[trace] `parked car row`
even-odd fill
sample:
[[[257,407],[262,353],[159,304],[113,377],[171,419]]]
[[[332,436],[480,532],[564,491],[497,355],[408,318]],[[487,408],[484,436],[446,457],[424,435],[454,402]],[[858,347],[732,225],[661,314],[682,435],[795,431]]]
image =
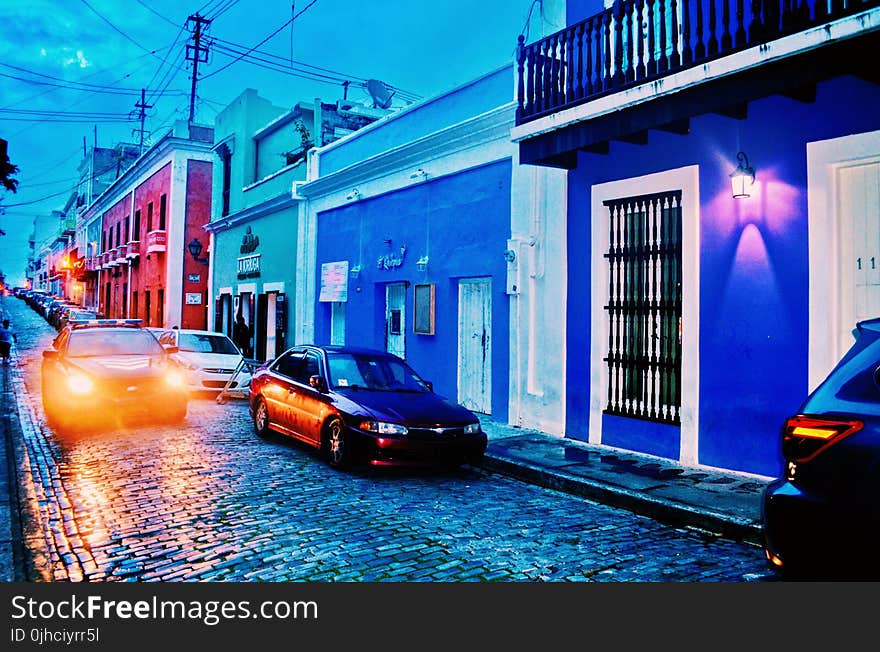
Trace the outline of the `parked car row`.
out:
[[[97,319],[104,316],[99,314],[62,297],[52,295],[42,290],[20,290],[15,294],[26,301],[36,312],[44,317],[55,329],[60,331],[71,319]]]

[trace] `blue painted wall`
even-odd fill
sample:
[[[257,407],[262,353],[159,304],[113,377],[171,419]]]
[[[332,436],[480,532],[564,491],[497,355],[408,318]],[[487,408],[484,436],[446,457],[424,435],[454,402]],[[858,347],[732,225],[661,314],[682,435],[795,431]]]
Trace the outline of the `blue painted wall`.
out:
[[[514,101],[514,71],[512,64],[492,72],[447,93],[422,102],[416,107],[393,114],[357,132],[341,141],[339,147],[328,147],[320,156],[321,175],[325,176],[376,155],[412,142],[433,133]]]
[[[495,420],[506,421],[508,408],[509,356],[509,299],[506,293],[506,263],[502,255],[510,234],[510,160],[504,160],[351,204],[318,214],[317,275],[320,280],[321,263],[348,260],[350,266],[360,263],[363,270],[358,280],[349,279],[345,341],[350,345],[384,348],[385,284],[408,281],[406,309],[406,360],[425,378],[432,381],[437,392],[454,400],[457,396],[458,279],[469,277],[492,277],[492,413]],[[417,283],[436,283],[435,335],[413,334],[413,286]],[[315,338],[318,343],[330,342],[330,303],[315,303]],[[391,270],[377,269],[376,259],[390,250],[383,240],[391,238],[395,254],[404,243],[407,248],[403,266]],[[427,272],[418,272],[415,261],[427,252],[430,260]]]
[[[816,102],[804,104],[780,96],[749,103],[749,117],[742,122],[715,115],[700,116],[691,120],[691,134],[682,136],[652,131],[646,146],[612,142],[610,156],[581,153],[578,167],[569,174],[569,251],[589,251],[590,186],[690,165],[700,165],[700,335],[699,462],[708,465],[770,475],[781,472],[779,432],[782,421],[799,407],[807,392],[808,336],[808,239],[806,142],[880,129],[880,93],[876,86],[849,76],[819,84]],[[590,362],[590,291],[589,256],[569,257],[567,435],[587,439],[589,412],[589,387],[580,381]],[[615,419],[613,440],[617,446],[664,455],[672,449],[665,433],[647,433],[654,425],[632,419],[625,429]],[[744,149],[756,171],[762,191],[743,201],[731,198],[729,174],[736,166],[735,154]]]
[[[571,25],[602,12],[605,8],[602,0],[567,0],[566,7],[566,24]]]

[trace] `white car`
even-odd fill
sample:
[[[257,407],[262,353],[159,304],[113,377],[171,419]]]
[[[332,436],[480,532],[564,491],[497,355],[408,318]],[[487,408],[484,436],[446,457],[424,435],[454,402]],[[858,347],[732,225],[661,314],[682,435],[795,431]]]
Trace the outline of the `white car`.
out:
[[[251,371],[239,350],[227,335],[221,333],[201,330],[179,329],[163,330],[158,336],[160,343],[178,346],[178,352],[172,356],[186,368],[187,385],[191,391],[219,393],[236,374],[227,391],[239,394],[246,392],[251,380]]]

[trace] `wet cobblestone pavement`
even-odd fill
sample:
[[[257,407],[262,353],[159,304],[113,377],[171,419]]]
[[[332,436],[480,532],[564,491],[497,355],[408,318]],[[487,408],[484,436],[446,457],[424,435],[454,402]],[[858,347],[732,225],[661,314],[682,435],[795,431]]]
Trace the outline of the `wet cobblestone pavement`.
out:
[[[159,581],[191,580],[298,581],[741,581],[767,578],[761,549],[694,530],[672,528],[632,513],[479,469],[379,472],[365,469],[342,474],[327,467],[315,451],[279,436],[265,441],[254,436],[245,401],[235,400],[219,406],[212,398],[192,398],[185,427],[147,427],[60,441],[44,423],[40,402],[40,356],[55,332],[21,300],[8,297],[3,300],[18,335],[18,364],[7,369],[7,380],[16,387],[22,423],[18,475],[25,500],[26,538],[34,580]]]

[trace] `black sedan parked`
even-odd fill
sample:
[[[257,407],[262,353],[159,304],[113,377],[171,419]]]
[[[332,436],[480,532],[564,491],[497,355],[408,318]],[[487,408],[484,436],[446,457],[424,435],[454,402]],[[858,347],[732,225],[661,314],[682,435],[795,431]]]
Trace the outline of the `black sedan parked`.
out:
[[[271,430],[293,437],[321,450],[330,466],[343,469],[359,461],[375,466],[476,463],[486,450],[487,440],[475,415],[467,409],[434,393],[431,384],[423,379],[401,359],[386,352],[368,349],[326,346],[299,346],[290,349],[273,361],[259,368],[251,381],[249,399],[256,434],[264,437]]]
[[[49,349],[44,350],[42,365],[42,399],[47,422],[59,432],[70,434],[83,428],[117,426],[144,419],[178,424],[185,419],[188,403],[184,371],[171,357],[177,347],[163,348],[152,334],[140,326],[140,320],[107,320],[70,321],[60,332]]]
[[[785,460],[785,476],[770,484],[764,493],[763,511],[766,555],[771,565],[784,576],[794,579],[880,579],[880,558],[877,554],[877,534],[880,521],[880,318],[858,323],[855,343],[819,387],[812,392],[798,412],[787,420],[782,429],[782,450]]]

